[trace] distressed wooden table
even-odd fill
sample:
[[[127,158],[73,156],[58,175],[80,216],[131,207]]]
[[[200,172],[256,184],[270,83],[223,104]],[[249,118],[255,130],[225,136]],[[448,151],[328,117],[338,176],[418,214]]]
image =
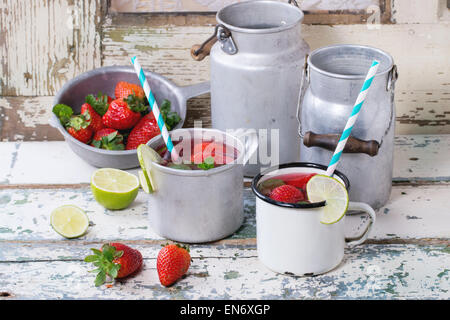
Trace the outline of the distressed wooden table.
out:
[[[192,264],[186,277],[170,288],[164,288],[159,283],[156,270],[156,257],[163,239],[153,232],[147,221],[147,203],[145,194],[141,191],[133,205],[126,210],[115,212],[106,210],[94,201],[88,185],[90,176],[95,169],[73,155],[64,142],[0,142],[0,299],[204,299],[403,299],[408,298],[431,299],[450,299],[450,206],[448,201],[450,194],[450,135],[413,136],[396,136],[393,188],[390,202],[378,211],[376,223],[368,241],[360,246],[347,249],[344,261],[338,268],[324,275],[304,278],[275,274],[264,267],[257,259],[255,235],[255,200],[250,190],[245,188],[245,223],[236,234],[219,242],[191,246]],[[138,248],[144,256],[144,267],[138,275],[125,281],[117,281],[112,288],[93,286],[94,276],[86,271],[92,268],[82,258],[89,253],[89,249],[109,240],[119,240]],[[49,225],[49,215],[54,208],[63,204],[75,204],[86,210],[93,224],[86,235],[79,239],[67,240],[55,233]],[[349,216],[348,233],[356,232],[364,223],[364,218]]]

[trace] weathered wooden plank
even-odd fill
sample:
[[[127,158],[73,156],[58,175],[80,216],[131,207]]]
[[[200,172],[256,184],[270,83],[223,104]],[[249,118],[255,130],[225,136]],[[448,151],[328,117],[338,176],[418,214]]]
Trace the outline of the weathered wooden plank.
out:
[[[147,203],[148,197],[142,190],[135,201],[129,208],[119,211],[113,211],[107,210],[98,204],[93,197],[89,187],[69,190],[48,189],[0,190],[0,214],[4,217],[0,224],[0,240],[58,240],[63,239],[50,227],[49,216],[54,208],[64,204],[74,204],[86,211],[92,224],[87,234],[79,239],[93,241],[120,239],[137,240],[159,240],[164,239],[153,231],[147,219]],[[238,232],[229,239],[251,238],[255,236],[254,197],[248,189],[245,193],[247,201],[245,203],[245,223]]]
[[[450,135],[415,135],[413,136],[405,135],[395,137],[394,166],[394,182],[419,181],[450,181],[450,168],[448,160],[450,156]]]
[[[370,23],[391,23],[392,11],[391,0],[370,0],[344,1],[335,2],[311,0],[298,2],[305,15],[303,23],[308,24],[360,24],[368,22]],[[210,23],[213,18],[216,11],[231,3],[239,2],[239,0],[220,0],[214,1],[192,0],[163,1],[146,1],[136,0],[125,2],[118,0],[112,0],[109,12],[116,16],[122,14],[132,15],[138,13],[142,15],[150,17],[149,12],[153,17],[157,16],[160,19],[164,19],[164,15],[168,12],[178,16],[188,13],[196,17],[205,24]]]
[[[450,67],[447,61],[447,54],[450,50],[450,41],[441,41],[448,38],[450,25],[445,23],[439,24],[416,24],[384,25],[379,28],[368,29],[365,25],[347,26],[303,25],[304,37],[313,49],[331,44],[350,43],[371,45],[388,51],[394,58],[401,75],[396,86],[396,107],[398,118],[397,134],[426,133],[450,133],[450,114],[448,109],[450,93],[449,81],[447,76],[450,72]],[[140,56],[144,67],[167,76],[179,84],[190,84],[209,79],[209,63],[207,58],[202,62],[194,62],[190,57],[190,47],[208,38],[213,30],[213,26],[185,26],[169,25],[161,27],[143,24],[133,25],[134,21],[127,17],[122,20],[118,18],[109,18],[105,19],[103,45],[104,65],[128,65],[129,56],[136,55]],[[205,99],[205,112],[208,112],[209,105]],[[433,56],[433,64],[429,64],[428,56]]]
[[[0,141],[44,141],[63,140],[62,135],[54,128],[49,125],[48,121],[51,115],[53,96],[44,96],[42,97],[0,97]]]
[[[96,27],[101,24],[102,16],[102,0],[79,0],[67,1],[63,0],[51,1],[34,1],[22,0],[18,1],[2,0],[0,6],[0,29],[8,32],[3,32],[0,41],[0,53],[2,60],[0,67],[0,95],[10,95],[14,96],[23,95],[30,96],[55,94],[60,87],[69,79],[82,72],[97,67],[101,64],[100,44],[100,30]]]
[[[334,270],[322,276],[300,278],[276,274],[269,270],[260,263],[254,248],[244,247],[208,247],[206,252],[200,252],[204,247],[193,246],[193,261],[186,277],[170,288],[161,287],[156,270],[156,248],[147,245],[138,247],[145,259],[143,269],[133,277],[116,283],[110,289],[104,286],[97,288],[93,285],[94,275],[87,273],[93,268],[88,264],[80,261],[87,252],[86,247],[60,245],[56,250],[54,246],[45,247],[33,245],[33,250],[16,248],[11,249],[26,255],[33,251],[41,253],[45,257],[54,257],[54,251],[59,255],[56,259],[31,261],[0,261],[0,290],[10,295],[7,299],[179,299],[386,299],[450,299],[449,267],[450,259],[449,248],[444,246],[388,245],[368,245],[347,249],[343,263]],[[1,253],[6,245],[0,243]]]
[[[73,153],[65,142],[55,141],[51,142],[0,142],[0,183],[7,184],[67,184],[88,183],[95,168],[87,164]],[[450,168],[447,160],[450,156],[450,135],[408,135],[404,136],[397,136],[395,140],[394,163],[394,182],[423,181],[449,181],[450,173]],[[36,169],[35,163],[39,163],[39,170]],[[75,168],[70,171],[66,168]]]
[[[126,13],[140,12],[212,12],[216,11],[226,6],[238,2],[243,2],[240,0],[220,0],[216,1],[194,0],[151,1],[134,0],[125,2],[120,0],[111,0],[110,10],[113,12],[128,12]],[[372,5],[380,5],[380,0],[367,0],[345,1],[334,2],[318,0],[303,0],[300,6],[302,10],[316,11],[319,10],[341,11],[346,10],[364,10]],[[284,0],[280,0],[278,1],[287,2]]]
[[[148,203],[149,197],[141,191],[132,206],[127,209],[119,211],[112,211],[104,209],[94,200],[89,187],[83,187],[76,189],[7,189],[0,190],[0,215],[4,217],[0,224],[0,240],[19,241],[36,241],[59,240],[64,239],[51,228],[49,221],[49,217],[52,210],[58,206],[65,204],[74,204],[84,209],[87,213],[92,224],[88,233],[75,242],[110,240],[118,239],[129,240],[163,240],[153,230],[147,218]],[[390,200],[387,205],[378,211],[377,221],[369,238],[373,240],[398,240],[438,238],[450,239],[450,210],[447,205],[447,201],[450,190],[450,184],[442,185],[413,187],[409,186],[394,186]],[[255,198],[250,189],[244,189],[244,211],[245,219],[242,227],[228,239],[250,239],[256,237]],[[346,217],[347,233],[350,237],[363,231],[367,221],[365,216],[350,215]]]

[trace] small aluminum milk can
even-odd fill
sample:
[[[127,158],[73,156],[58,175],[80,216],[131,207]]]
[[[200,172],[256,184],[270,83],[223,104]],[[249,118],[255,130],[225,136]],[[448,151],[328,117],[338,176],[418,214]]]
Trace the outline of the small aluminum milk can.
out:
[[[380,65],[345,148],[337,169],[344,173],[350,179],[350,200],[367,203],[375,209],[382,207],[389,199],[392,184],[395,116],[394,95],[394,85],[398,75],[392,57],[384,51],[372,47],[357,45],[334,45],[314,50],[308,57],[304,72],[302,91],[297,114],[299,122],[299,134],[302,139],[300,157],[301,161],[328,165],[344,127],[348,119],[372,61],[375,59],[379,61]]]

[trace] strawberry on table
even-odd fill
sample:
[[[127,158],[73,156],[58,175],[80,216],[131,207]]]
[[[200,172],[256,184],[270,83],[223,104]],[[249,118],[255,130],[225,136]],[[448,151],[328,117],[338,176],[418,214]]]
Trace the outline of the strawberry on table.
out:
[[[106,128],[105,127],[102,121],[102,117],[96,112],[90,104],[86,103],[84,103],[81,108],[81,113],[85,118],[90,123],[89,126],[94,132],[96,132],[104,128]]]
[[[123,137],[117,130],[110,128],[105,128],[96,132],[92,141],[91,144],[93,147],[109,150],[124,150],[125,148],[123,141]]]
[[[272,191],[269,196],[271,199],[282,202],[291,203],[296,203],[300,201],[304,201],[305,197],[302,191],[295,187],[291,185],[281,185],[272,190]]]
[[[190,265],[191,259],[188,247],[183,247],[177,244],[170,244],[163,247],[160,251],[157,257],[157,270],[160,282],[164,286],[170,286],[183,276],[187,271]]]
[[[119,130],[125,130],[130,129],[136,125],[141,118],[141,112],[147,110],[148,106],[145,105],[143,100],[138,98],[133,95],[131,95],[124,99],[120,98],[112,101],[107,111],[102,118],[103,123],[106,127],[113,128]]]
[[[134,95],[139,98],[141,99],[145,98],[145,94],[141,86],[139,85],[134,84],[122,81],[121,81],[116,84],[115,91],[115,98],[118,99],[126,98],[130,95]]]
[[[123,278],[132,274],[141,268],[143,261],[142,255],[139,251],[121,243],[111,243],[107,244],[104,244],[100,250],[92,248],[94,255],[90,255],[85,258],[84,261],[93,263],[97,268],[91,272],[97,272],[97,274],[94,285],[99,286],[105,283],[107,276],[114,279],[117,278]]]
[[[111,97],[106,94],[101,93],[100,91],[95,98],[95,96],[91,94],[87,96],[86,95],[85,102],[88,103],[95,111],[95,112],[101,116],[103,116],[106,112],[110,104],[113,100]]]

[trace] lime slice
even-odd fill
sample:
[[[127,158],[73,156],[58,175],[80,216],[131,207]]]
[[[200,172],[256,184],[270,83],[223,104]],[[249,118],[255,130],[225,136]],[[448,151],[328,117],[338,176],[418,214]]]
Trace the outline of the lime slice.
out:
[[[122,170],[110,168],[103,168],[95,171],[91,178],[91,189],[97,202],[104,206],[105,208],[114,210],[123,209],[129,206],[137,196],[139,188],[139,179],[134,175]]]
[[[348,193],[344,185],[336,179],[325,175],[314,175],[308,182],[306,186],[306,190],[308,198],[311,202],[319,202],[325,200],[327,204],[322,208],[320,222],[324,224],[332,224],[338,222],[345,214],[347,210],[349,201]]]
[[[140,170],[138,173],[138,175],[141,187],[143,188],[144,192],[149,193],[153,192],[152,191],[151,187],[149,183],[145,174],[144,175],[144,171]]]
[[[144,176],[148,186],[149,186],[149,193],[152,193],[154,190],[151,179],[151,162],[161,163],[163,159],[155,150],[144,144],[140,144],[137,149],[137,154],[140,165],[143,171]]]
[[[66,205],[56,208],[51,214],[50,219],[50,223],[52,227],[57,233],[66,238],[76,238],[82,236],[87,230],[89,225],[89,221],[88,217],[85,212],[81,209],[73,205]]]

